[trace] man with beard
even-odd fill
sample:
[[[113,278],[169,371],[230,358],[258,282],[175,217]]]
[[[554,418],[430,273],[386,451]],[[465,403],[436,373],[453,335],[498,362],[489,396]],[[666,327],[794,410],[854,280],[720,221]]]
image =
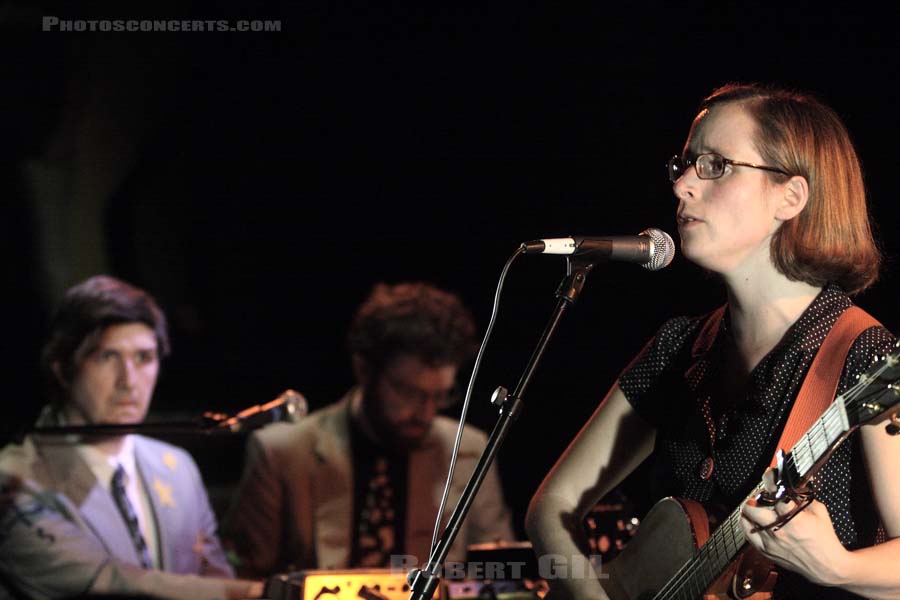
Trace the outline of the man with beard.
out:
[[[419,282],[392,285],[378,284],[354,316],[347,341],[357,384],[341,399],[295,424],[273,424],[254,433],[249,439],[244,474],[223,531],[242,562],[238,572],[264,576],[277,572],[319,568],[386,568],[403,556],[405,566],[427,560],[439,502],[443,491],[457,429],[457,422],[436,413],[457,401],[456,378],[459,366],[474,355],[476,345],[472,318],[456,296]],[[513,539],[508,508],[504,504],[496,469],[489,470],[447,561],[462,562],[468,544]],[[445,526],[487,442],[484,433],[469,426],[463,435],[454,480],[442,520]]]

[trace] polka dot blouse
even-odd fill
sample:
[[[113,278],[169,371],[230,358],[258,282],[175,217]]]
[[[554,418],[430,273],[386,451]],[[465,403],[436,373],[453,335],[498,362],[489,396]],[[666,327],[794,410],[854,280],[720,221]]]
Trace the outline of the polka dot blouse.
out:
[[[717,328],[704,327],[709,317],[678,317],[667,321],[620,376],[619,385],[638,413],[657,428],[657,441],[650,468],[649,491],[653,498],[676,496],[701,501],[724,515],[735,509],[760,479],[771,460],[792,405],[819,347],[842,312],[853,304],[837,286],[828,286],[822,291],[780,341],[749,374],[744,398],[724,398],[718,393],[724,373],[723,352],[729,333],[727,312]],[[858,435],[854,434],[837,449],[816,477],[817,498],[827,506],[839,539],[848,549],[873,545],[879,524],[860,451]],[[839,381],[838,394],[848,389],[876,357],[888,352],[895,338],[884,327],[873,327],[863,332],[852,345]],[[779,578],[780,597],[795,597],[802,587],[804,597],[835,598],[855,597],[839,590],[813,591],[807,581],[785,572]]]

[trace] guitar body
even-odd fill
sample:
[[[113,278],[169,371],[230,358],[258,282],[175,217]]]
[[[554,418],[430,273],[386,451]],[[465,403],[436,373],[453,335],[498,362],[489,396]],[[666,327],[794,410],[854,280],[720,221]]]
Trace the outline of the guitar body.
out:
[[[690,500],[666,498],[656,504],[641,522],[636,535],[610,565],[604,565],[602,586],[612,600],[650,600],[674,577],[679,570],[709,538],[710,531],[708,515],[700,504]],[[774,583],[774,574],[770,573],[770,564],[757,553],[750,551],[748,546],[708,589],[698,592],[694,600],[732,599],[747,600],[764,600],[770,597],[769,591]]]

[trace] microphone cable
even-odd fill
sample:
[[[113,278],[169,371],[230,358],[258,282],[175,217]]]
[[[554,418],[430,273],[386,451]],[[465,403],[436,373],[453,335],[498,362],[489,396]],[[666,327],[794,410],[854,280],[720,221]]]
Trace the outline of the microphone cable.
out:
[[[448,499],[451,484],[455,470],[461,439],[465,425],[466,417],[478,371],[480,367],[484,353],[496,322],[501,294],[509,269],[516,258],[524,252],[524,245],[517,248],[507,261],[502,270],[494,296],[491,317],[473,367],[467,388],[461,411],[459,424],[451,457],[448,475],[437,514],[429,555],[431,556],[436,548],[440,530],[441,518]]]

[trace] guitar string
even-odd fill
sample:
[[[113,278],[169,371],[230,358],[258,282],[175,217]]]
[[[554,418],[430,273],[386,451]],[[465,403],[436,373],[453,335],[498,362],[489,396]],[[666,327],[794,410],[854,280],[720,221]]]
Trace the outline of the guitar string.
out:
[[[829,426],[834,426],[836,420],[840,421],[840,414],[834,408],[841,399],[848,414],[858,418],[861,408],[867,399],[883,392],[891,382],[886,383],[883,389],[881,385],[875,385],[884,374],[892,368],[886,355],[877,367],[859,378],[857,382],[830,405],[824,416],[827,417],[816,422],[822,427],[806,433],[800,442],[806,441],[806,447],[801,447],[799,442],[791,452],[788,459],[789,463],[799,475],[803,475],[796,466],[797,459],[801,458],[809,462],[808,470],[814,462],[811,458],[814,453],[815,443],[820,443],[824,435],[826,451],[833,441],[828,439]],[[841,435],[847,432],[841,427]]]
[[[736,522],[739,518],[739,510],[735,510],[726,520],[723,524],[713,535],[711,540],[697,551],[694,557],[685,563],[675,576],[670,580],[670,584],[674,584],[681,589],[687,584],[693,583],[691,574],[682,571],[696,571],[698,562],[700,568],[709,571],[721,565],[711,565],[709,556],[713,550],[719,550],[721,546],[728,547],[728,541],[725,536],[730,532],[732,540],[732,549],[736,550],[738,545],[742,546],[745,541],[742,528],[736,527]],[[857,393],[866,389],[883,374],[887,367],[876,369],[868,379],[862,379],[840,397],[846,406],[851,407],[857,403]],[[827,435],[827,425],[833,425],[836,420],[840,422],[840,416],[830,406],[828,411],[818,420],[817,424],[827,423],[824,431],[820,428],[814,426],[804,437],[810,445],[809,436],[820,438]],[[789,464],[793,463],[794,452],[802,445],[798,442],[787,458]],[[657,597],[662,597],[663,593],[668,592],[672,585],[666,585]],[[749,498],[761,491],[759,485]],[[721,558],[720,555],[712,558]],[[717,575],[718,571],[711,576]]]
[[[884,357],[882,363],[868,373],[836,400],[798,444],[794,446],[788,456],[786,463],[802,476],[797,467],[794,458],[797,454],[814,453],[813,449],[825,438],[824,452],[848,430],[844,430],[841,415],[835,408],[839,399],[851,414],[858,415],[858,409],[866,398],[865,392],[877,395],[883,391],[880,386],[874,385],[891,366]],[[715,535],[711,544],[707,544],[699,551],[695,562],[700,562],[701,567],[712,574],[706,581],[712,581],[730,561],[734,554],[745,541],[742,528],[738,527],[739,511],[734,511],[726,521],[723,535]],[[728,553],[723,563],[721,555],[714,555],[724,547]],[[837,424],[841,426],[836,429],[841,432],[832,440],[832,436],[837,432],[834,427]],[[730,548],[727,536],[730,532],[732,538]],[[815,461],[809,460],[808,470]],[[710,564],[710,559],[715,559],[714,563]]]
[[[745,541],[742,528],[736,528],[735,517],[739,516],[736,510],[723,524],[723,535],[714,535],[713,543],[704,545],[693,562],[699,562],[702,569],[713,574],[708,580],[711,581],[730,561],[734,551],[738,549],[738,543],[742,546]],[[845,433],[840,415],[834,408],[838,400],[836,399],[829,408],[811,429],[799,443],[795,445],[788,456],[788,465],[792,464],[798,451],[802,454],[808,451],[812,454],[814,446],[825,437],[825,451],[834,441],[828,433],[835,433],[833,426],[837,423],[841,425],[839,437]],[[890,366],[886,364],[882,364],[845,392],[840,399],[848,409],[857,409],[863,398],[862,392],[869,390],[874,394],[878,394],[881,390],[873,385]],[[731,554],[723,564],[720,556],[709,557],[723,547]],[[732,539],[730,549],[727,536],[730,532]],[[710,564],[710,558],[717,559],[715,563]],[[808,449],[803,447],[802,441],[806,442]],[[794,464],[795,471],[800,472]]]
[[[803,475],[796,467],[796,461],[798,454],[807,461],[806,453],[813,453],[814,443],[821,442],[824,435],[827,447],[831,443],[828,439],[829,426],[834,426],[836,421],[841,421],[839,412],[834,409],[840,400],[849,414],[858,415],[858,411],[866,397],[862,392],[871,391],[873,396],[883,391],[880,387],[875,385],[884,373],[892,367],[885,356],[879,365],[859,378],[857,382],[837,398],[832,403],[823,415],[793,448],[787,458],[787,464],[794,467],[798,474]],[[806,442],[807,448],[801,447],[801,442]],[[841,436],[845,432],[841,426]]]
[[[670,581],[672,585],[668,585],[661,590],[659,598],[675,597],[663,594],[679,593],[679,597],[697,597],[693,592],[702,593],[712,581],[719,575],[746,541],[740,522],[740,510],[736,508],[692,558],[684,564]],[[832,412],[822,416],[833,421],[840,419]],[[758,486],[747,498],[755,497],[762,490],[762,486]],[[826,434],[816,427],[812,434],[820,437]],[[690,596],[682,596],[686,591]],[[676,588],[670,591],[665,588]],[[789,461],[793,454],[792,450]]]
[[[736,524],[740,519],[739,510],[735,510],[716,531],[707,543],[699,549],[691,559],[687,561],[654,598],[668,598],[683,597],[684,587],[690,585],[691,589],[687,590],[691,597],[696,597],[693,593],[695,589],[698,593],[703,591],[707,588],[694,586],[704,586],[702,582],[697,580],[697,569],[704,569],[710,573],[708,581],[715,577],[721,570],[713,572],[716,566],[711,564],[709,555],[712,551],[727,543],[723,538],[727,533],[731,532],[735,544],[737,544],[737,536],[743,534],[743,530]],[[754,492],[760,491],[762,487],[758,487]],[[675,597],[673,593],[683,594]],[[740,540],[740,545],[743,545],[744,540]]]
[[[739,526],[740,508],[730,514],[730,515],[703,546],[685,563],[653,599],[674,598],[671,593],[683,590],[686,585],[691,585],[693,593],[693,584],[704,585],[696,580],[696,569],[704,569],[712,575],[703,577],[710,583],[730,561],[746,540],[743,534],[743,528]],[[885,356],[879,365],[869,371],[844,393],[839,396],[813,426],[790,451],[785,462],[797,470],[794,455],[805,439],[812,453],[811,438],[818,442],[825,436],[827,450],[828,444],[828,426],[841,421],[839,413],[831,408],[840,400],[846,408],[858,409],[864,398],[863,392],[870,389],[876,394],[882,391],[874,385],[886,371],[892,367]],[[723,546],[728,550],[728,541],[725,536],[730,533],[732,538],[731,556],[727,557],[729,561],[721,564],[723,555],[708,556]],[[753,497],[762,490],[762,486],[758,486],[747,498]],[[718,559],[715,564],[710,562],[711,558]],[[698,592],[705,591],[708,584]],[[892,359],[897,357],[891,353]],[[815,425],[822,425],[823,429]]]
[[[712,581],[731,560],[734,555],[746,541],[739,523],[740,510],[736,508],[710,538],[669,582],[675,585],[666,587],[677,587],[679,592],[684,590],[685,586],[690,586],[689,593],[693,593],[697,586],[704,586],[697,579],[699,574],[706,581]],[[829,410],[816,422],[828,421],[828,425],[832,425],[841,419],[833,410]],[[824,436],[827,441],[828,433],[820,428],[813,426],[811,433],[813,437],[820,439]],[[802,445],[798,442],[788,456],[788,465],[792,462],[794,452]],[[758,486],[747,498],[753,497],[763,490]],[[660,593],[667,592],[665,587]]]

